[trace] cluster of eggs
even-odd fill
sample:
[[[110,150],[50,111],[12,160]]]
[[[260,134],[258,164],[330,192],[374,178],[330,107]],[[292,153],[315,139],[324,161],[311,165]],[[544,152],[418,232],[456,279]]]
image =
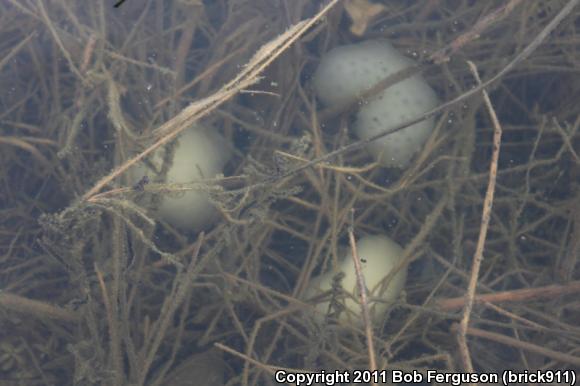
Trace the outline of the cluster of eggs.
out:
[[[327,106],[340,105],[360,96],[384,79],[410,66],[413,62],[401,54],[388,42],[375,40],[337,47],[323,56],[313,78],[314,88],[319,99]],[[386,130],[394,128],[434,108],[437,104],[437,98],[433,90],[419,74],[391,86],[368,100],[362,101],[354,125],[354,131],[359,138],[366,139]],[[362,262],[362,273],[369,291],[371,316],[374,322],[380,321],[389,305],[397,299],[405,283],[407,272],[406,267],[398,267],[402,256],[402,247],[385,235],[365,236],[358,243],[358,254]],[[166,174],[165,183],[187,183],[206,178],[211,178],[220,173],[231,155],[223,139],[215,134],[196,126],[188,130],[177,139],[170,168]],[[434,124],[432,119],[428,119],[370,143],[368,149],[381,165],[392,167],[406,167],[414,155],[424,144],[431,132]],[[201,190],[189,190],[178,197],[164,196],[159,207],[159,216],[173,225],[186,229],[200,229],[209,223],[216,213],[207,193]],[[358,300],[355,268],[350,255],[346,252],[338,267],[311,280],[307,295],[312,296],[330,290],[336,273],[343,272],[342,286],[349,296],[343,299],[344,311],[340,319],[345,321],[352,317],[360,320],[360,305]],[[161,149],[151,157],[149,166],[141,165],[134,168],[132,172],[133,179],[137,181],[141,176],[153,173],[161,167],[165,149]],[[318,303],[319,316],[328,310],[328,302]],[[384,281],[392,270],[394,274],[386,287]]]
[[[412,65],[412,61],[396,50],[389,42],[382,40],[373,40],[355,44],[340,46],[331,50],[322,58],[313,78],[314,89],[322,102],[328,106],[340,105],[360,96],[384,79]],[[390,129],[394,129],[436,107],[438,102],[435,92],[420,75],[414,75],[391,86],[368,100],[363,100],[356,116],[354,131],[360,139],[366,139]],[[401,168],[407,166],[416,152],[420,149],[431,134],[434,124],[432,117],[370,143],[368,149],[376,158],[378,162],[386,166]]]
[[[353,100],[359,99],[360,104],[353,127],[355,134],[361,139],[368,139],[388,130],[394,129],[420,116],[436,107],[438,102],[435,92],[419,74],[409,77],[387,88],[367,100],[360,100],[364,94],[386,78],[410,67],[414,63],[399,52],[386,40],[372,40],[359,43],[336,47],[323,56],[313,78],[314,90],[323,104],[330,107],[343,105]],[[402,247],[385,235],[363,237],[358,244],[358,253],[362,266],[362,274],[369,293],[371,318],[374,323],[379,323],[387,310],[398,297],[404,286],[407,274],[407,267],[399,267],[402,257]],[[367,148],[379,163],[388,167],[405,168],[417,152],[421,149],[433,130],[434,122],[432,118],[412,125],[370,143]],[[347,295],[342,304],[344,310],[338,319],[345,322],[353,317],[361,325],[361,308],[357,289],[355,266],[348,252],[333,270],[311,280],[307,293],[312,296],[332,289],[336,273],[343,272],[342,287]],[[324,302],[317,305],[319,316],[328,312],[329,302]],[[385,278],[392,277],[385,288]]]

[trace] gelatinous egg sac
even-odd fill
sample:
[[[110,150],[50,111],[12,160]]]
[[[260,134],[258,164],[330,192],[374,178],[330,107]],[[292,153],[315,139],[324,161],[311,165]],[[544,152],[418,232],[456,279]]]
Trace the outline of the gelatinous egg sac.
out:
[[[395,273],[401,261],[403,250],[396,242],[384,235],[369,235],[360,239],[357,244],[357,253],[361,262],[361,270],[368,291],[369,307],[372,322],[378,324],[383,320],[385,313],[398,298],[405,284],[407,273],[407,266],[403,267]],[[342,311],[339,318],[340,322],[361,325],[362,320],[356,272],[351,253],[349,251],[340,261],[338,267],[311,279],[306,294],[309,299],[332,289],[338,273],[342,272],[343,276],[339,283],[348,296],[332,300],[342,304]],[[317,318],[321,323],[329,310],[329,301],[317,303]],[[385,285],[384,279],[392,272],[394,273],[391,280]]]
[[[230,152],[223,138],[217,134],[204,129],[199,126],[194,126],[180,135],[176,141],[172,160],[164,182],[169,184],[174,183],[184,184],[212,178],[221,173],[230,156]],[[160,195],[161,202],[156,215],[171,224],[183,229],[199,230],[205,228],[214,218],[216,211],[209,198],[207,192],[200,190],[192,190],[184,192]],[[162,165],[165,156],[166,148],[164,147],[156,151],[150,158],[150,164],[142,163],[133,168],[130,173],[133,180],[138,182],[145,174],[155,179]]]
[[[373,40],[360,43],[336,47],[323,56],[313,78],[313,84],[317,95],[326,106],[334,106],[345,103],[360,96],[382,80],[412,65],[412,61],[404,56],[385,40]],[[368,100],[363,100],[357,113],[353,129],[359,138],[366,139],[386,130],[395,128],[408,121],[421,115],[437,106],[438,100],[434,91],[421,75],[416,75],[395,84]],[[378,162],[386,166],[403,168],[407,166],[415,153],[421,149],[431,133],[434,125],[434,119],[430,118],[373,142],[369,145],[368,149]]]

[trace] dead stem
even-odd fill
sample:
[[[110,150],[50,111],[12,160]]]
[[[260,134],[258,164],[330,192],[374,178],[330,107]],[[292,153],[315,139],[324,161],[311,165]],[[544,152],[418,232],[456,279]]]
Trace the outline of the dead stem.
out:
[[[367,288],[364,277],[362,273],[360,261],[358,254],[354,232],[354,208],[350,212],[352,220],[348,230],[349,242],[352,254],[351,255],[355,269],[360,300],[363,323],[365,330],[369,360],[369,369],[371,373],[375,373],[377,369],[377,365],[373,340],[372,322],[370,316],[370,312],[368,303]],[[376,385],[376,384],[373,378],[370,385]]]
[[[473,373],[474,370],[466,339],[466,332],[468,327],[475,296],[483,254],[493,204],[501,143],[502,129],[487,93],[484,89],[482,92],[489,115],[490,114],[494,127],[493,152],[490,167],[490,176],[483,207],[481,226],[476,249],[473,259],[469,284],[466,295],[466,301],[463,310],[462,319],[459,326],[458,334],[458,338],[461,355],[464,362],[464,367],[466,372]],[[479,84],[482,84],[476,67],[472,62],[468,62],[474,76]]]
[[[80,316],[76,313],[41,301],[29,299],[18,295],[11,294],[6,292],[0,292],[0,306],[8,310],[12,310],[19,313],[26,314],[35,315],[41,318],[45,317],[50,319],[61,320],[67,322],[79,322]]]
[[[473,299],[474,303],[482,302],[496,304],[494,303],[513,302],[524,302],[539,299],[553,299],[568,294],[580,293],[580,281],[576,281],[561,285],[552,285],[534,288],[528,288],[517,290],[503,291],[487,294],[476,295]],[[450,311],[464,307],[467,298],[463,297],[444,299],[439,299],[436,304],[441,310]]]
[[[95,263],[94,267],[102,294],[103,302],[105,306],[107,317],[109,335],[110,349],[112,354],[111,361],[113,365],[114,373],[114,385],[118,386],[122,385],[123,379],[123,362],[121,356],[121,351],[119,335],[119,326],[117,320],[117,315],[114,313],[111,299],[116,299],[116,296],[111,298],[109,294],[101,271]]]
[[[469,327],[466,331],[467,335],[488,339],[505,345],[540,354],[548,358],[551,358],[557,361],[567,363],[576,366],[580,366],[580,357],[559,352],[527,342],[524,342],[520,340],[508,337],[504,335],[487,331],[472,327]],[[455,330],[459,328],[457,325],[453,325]]]

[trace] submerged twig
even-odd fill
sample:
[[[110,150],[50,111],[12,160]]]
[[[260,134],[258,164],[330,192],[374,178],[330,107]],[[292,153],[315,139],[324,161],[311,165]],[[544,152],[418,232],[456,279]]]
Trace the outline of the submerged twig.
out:
[[[30,299],[28,298],[2,291],[0,291],[0,308],[2,308],[29,315],[33,315],[42,318],[47,318],[56,320],[60,320],[68,322],[76,322],[80,320],[80,316],[78,313],[67,310],[57,306],[52,305],[42,301]]]
[[[354,233],[354,219],[349,226],[348,231],[349,242],[352,253],[351,255],[355,269],[359,294],[364,327],[367,344],[367,348],[369,356],[369,369],[371,373],[375,373],[377,369],[377,365],[373,339],[372,324],[368,302],[367,289],[364,276],[363,276]],[[354,209],[351,209],[351,216],[354,217]],[[377,385],[372,378],[371,385]]]
[[[516,339],[500,334],[471,327],[469,327],[465,332],[469,335],[494,341],[509,346],[538,354],[539,354],[557,361],[571,364],[575,366],[580,366],[580,357],[563,353],[544,347],[539,346],[534,344]],[[457,325],[454,325],[452,329],[458,329]]]
[[[473,372],[474,370],[466,340],[466,332],[468,327],[478,281],[481,264],[483,257],[483,252],[488,230],[493,203],[501,144],[502,128],[491,102],[487,91],[483,90],[482,92],[486,106],[494,127],[493,150],[490,166],[489,181],[483,205],[483,211],[480,230],[475,253],[473,259],[470,278],[466,296],[466,300],[458,332],[458,337],[460,349],[466,372]],[[482,84],[476,67],[472,62],[468,62],[471,70],[478,83]]]
[[[580,293],[580,281],[575,281],[561,285],[557,284],[533,288],[528,288],[497,292],[486,294],[479,294],[474,297],[474,302],[498,303],[509,302],[520,302],[537,300],[542,299],[551,299],[568,294]],[[452,298],[440,299],[436,302],[438,307],[443,310],[449,311],[464,307],[466,300],[466,296]]]

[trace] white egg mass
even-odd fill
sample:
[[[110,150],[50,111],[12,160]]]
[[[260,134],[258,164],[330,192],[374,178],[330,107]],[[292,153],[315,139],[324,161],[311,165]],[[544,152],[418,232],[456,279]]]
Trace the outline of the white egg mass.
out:
[[[412,61],[404,56],[385,40],[374,40],[336,47],[323,56],[313,78],[314,91],[326,106],[337,106],[360,96],[382,80],[412,65]],[[362,101],[354,125],[354,130],[359,139],[366,139],[386,130],[395,128],[408,121],[421,115],[437,106],[438,102],[436,94],[422,76],[416,75],[397,83],[370,99]],[[407,166],[416,152],[421,149],[431,133],[434,126],[434,119],[430,118],[373,142],[369,145],[368,149],[378,162],[385,166],[402,168]]]
[[[204,179],[212,178],[221,173],[230,156],[230,152],[223,138],[217,134],[203,129],[199,125],[187,130],[177,138],[171,164],[163,183],[190,183]],[[158,209],[159,217],[171,224],[183,229],[199,230],[206,227],[212,220],[216,214],[216,210],[209,199],[208,193],[200,190],[192,190],[181,193],[162,194],[161,203]],[[133,181],[139,181],[144,175],[148,175],[153,181],[161,168],[166,149],[161,147],[150,158],[151,163],[147,166],[143,163],[133,168],[131,174]]]
[[[357,243],[357,253],[361,261],[362,271],[368,291],[369,308],[372,322],[376,325],[382,321],[386,311],[399,296],[405,284],[407,273],[407,267],[402,267],[391,279],[385,288],[382,280],[401,263],[403,249],[394,241],[385,235],[376,235],[362,237]],[[311,280],[306,293],[308,298],[332,290],[333,280],[338,273],[342,272],[344,276],[340,282],[347,295],[338,299],[344,307],[339,317],[340,322],[362,326],[362,314],[355,268],[350,250],[341,260],[338,267]],[[317,320],[322,321],[329,309],[329,301],[317,304]]]

